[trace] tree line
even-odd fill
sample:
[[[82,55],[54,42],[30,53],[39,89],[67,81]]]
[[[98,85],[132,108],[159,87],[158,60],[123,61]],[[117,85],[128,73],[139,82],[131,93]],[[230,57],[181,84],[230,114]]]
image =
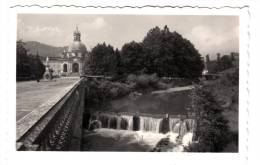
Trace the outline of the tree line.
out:
[[[85,62],[85,74],[104,75],[124,77],[130,74],[156,74],[160,77],[176,77],[192,79],[198,78],[201,74],[204,66],[200,54],[191,42],[183,37],[175,31],[171,32],[167,26],[161,29],[156,26],[148,31],[142,42],[136,42],[134,41],[124,44],[120,50],[116,49],[112,46],[106,43],[98,44],[91,50],[89,57]],[[38,55],[34,56],[29,54],[27,50],[24,47],[24,43],[21,41],[17,41],[17,79],[28,77],[26,78],[32,79],[41,78],[45,71],[45,68]]]
[[[35,79],[39,80],[43,75],[45,71],[45,67],[43,63],[42,63],[38,54],[36,56],[29,53],[28,52],[25,48],[24,45],[25,43],[20,40],[16,42],[16,59],[17,61],[16,66],[17,64],[16,71],[16,75],[17,81],[26,80],[31,80]]]
[[[231,52],[230,55],[226,55],[220,56],[220,53],[217,53],[217,59],[215,60],[211,60],[210,62],[209,57],[209,55],[206,55],[206,62],[207,68],[209,73],[214,73],[212,74],[218,73],[223,71],[234,67],[238,67],[238,59],[236,59],[234,54],[235,54],[239,55],[237,53]]]
[[[98,74],[116,76],[114,75],[126,76],[129,74],[152,74],[156,73],[160,77],[178,77],[191,79],[195,79],[199,77],[204,67],[203,62],[200,55],[198,51],[190,41],[184,38],[178,33],[175,31],[172,33],[166,25],[162,30],[157,26],[149,30],[142,42],[138,42],[132,41],[123,45],[121,50],[115,49],[110,45],[105,43],[96,45],[90,53],[88,61],[86,66],[86,73],[91,74]]]

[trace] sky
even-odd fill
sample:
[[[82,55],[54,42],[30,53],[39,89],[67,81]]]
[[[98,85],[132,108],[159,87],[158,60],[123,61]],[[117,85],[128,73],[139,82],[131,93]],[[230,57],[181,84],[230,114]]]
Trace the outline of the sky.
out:
[[[239,52],[239,16],[207,16],[169,15],[165,16],[161,15],[85,15],[39,14],[19,14],[17,20],[17,39],[21,39],[24,41],[35,41],[54,46],[68,46],[73,40],[73,33],[77,24],[81,35],[81,40],[86,46],[90,50],[99,43],[105,42],[111,45],[115,48],[121,49],[124,44],[132,41],[141,42],[151,28],[157,26],[162,28],[166,25],[169,27],[170,31],[175,31],[182,35],[185,38],[191,41],[202,56],[208,54],[214,59],[217,53],[228,54],[233,51],[235,52]]]

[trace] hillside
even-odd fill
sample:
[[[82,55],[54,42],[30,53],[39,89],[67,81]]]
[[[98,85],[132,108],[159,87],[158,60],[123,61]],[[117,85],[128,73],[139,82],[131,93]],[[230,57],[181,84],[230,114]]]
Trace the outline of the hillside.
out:
[[[56,47],[49,45],[45,44],[35,41],[27,41],[29,42],[25,42],[25,48],[32,54],[36,54],[37,50],[39,54],[42,57],[56,57],[58,56],[64,51],[65,47]]]

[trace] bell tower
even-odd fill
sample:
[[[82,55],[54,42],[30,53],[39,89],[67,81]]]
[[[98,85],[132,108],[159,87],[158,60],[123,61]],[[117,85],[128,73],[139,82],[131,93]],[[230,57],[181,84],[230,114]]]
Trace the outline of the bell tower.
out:
[[[81,38],[81,34],[78,29],[78,26],[76,26],[76,30],[75,30],[73,35],[74,37],[74,41],[81,41],[80,36]]]

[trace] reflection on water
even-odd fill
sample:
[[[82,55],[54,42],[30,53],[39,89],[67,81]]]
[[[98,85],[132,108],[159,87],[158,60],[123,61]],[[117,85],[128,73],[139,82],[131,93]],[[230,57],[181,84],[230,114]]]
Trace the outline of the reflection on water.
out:
[[[191,101],[189,96],[190,90],[185,90],[187,91],[183,91],[168,93],[148,94],[142,95],[138,97],[133,99],[130,95],[125,97],[100,104],[93,107],[94,111],[103,111],[124,112],[136,112],[154,114],[164,114],[166,113],[175,115],[180,114],[186,114],[187,112],[186,108],[189,106],[190,102]]]

